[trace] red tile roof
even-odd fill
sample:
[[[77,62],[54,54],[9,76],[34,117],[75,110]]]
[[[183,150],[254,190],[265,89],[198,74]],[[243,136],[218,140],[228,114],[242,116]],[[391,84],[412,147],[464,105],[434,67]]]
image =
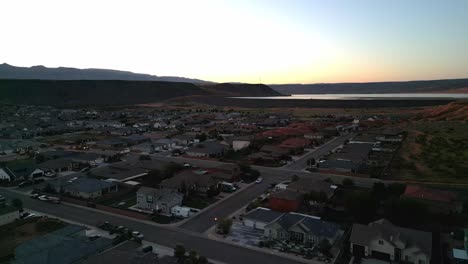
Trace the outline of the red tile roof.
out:
[[[285,140],[279,145],[279,146],[283,148],[293,148],[293,149],[306,147],[307,146],[311,144],[311,140],[304,138],[290,138]]]
[[[406,187],[405,192],[402,196],[409,198],[414,198],[430,200],[436,201],[447,202],[451,202],[456,200],[457,199],[457,195],[455,193],[448,191],[439,190],[426,188],[421,186],[410,185]]]

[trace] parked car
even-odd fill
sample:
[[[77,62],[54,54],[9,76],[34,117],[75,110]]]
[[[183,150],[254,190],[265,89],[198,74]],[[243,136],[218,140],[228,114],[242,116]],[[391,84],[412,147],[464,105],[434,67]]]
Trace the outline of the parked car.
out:
[[[255,179],[255,183],[259,184],[260,183],[263,181],[263,177],[259,177],[259,179],[258,177],[256,181]]]
[[[133,231],[132,234],[132,235],[134,238],[143,239],[144,237],[144,235],[137,231]]]
[[[27,219],[32,218],[37,216],[34,214],[30,214],[26,216],[22,219]]]
[[[32,185],[33,183],[34,182],[27,180],[29,181],[24,181],[19,183],[18,186],[20,188]]]

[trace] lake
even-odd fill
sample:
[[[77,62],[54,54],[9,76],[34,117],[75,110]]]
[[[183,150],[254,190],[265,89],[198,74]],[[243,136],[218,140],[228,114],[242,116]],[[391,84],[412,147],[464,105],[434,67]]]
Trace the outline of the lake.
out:
[[[407,99],[414,100],[441,100],[468,99],[468,94],[461,94],[439,93],[388,93],[384,94],[379,94],[293,94],[289,96],[277,96],[255,97],[231,97],[229,98],[244,99],[254,99],[277,100],[279,99],[284,100],[284,99],[291,100],[308,100],[312,99],[321,100],[403,100]]]

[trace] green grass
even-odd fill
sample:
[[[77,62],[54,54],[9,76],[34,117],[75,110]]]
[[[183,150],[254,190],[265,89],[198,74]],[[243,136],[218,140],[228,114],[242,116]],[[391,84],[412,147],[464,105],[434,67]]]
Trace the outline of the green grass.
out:
[[[151,219],[153,220],[153,221],[160,224],[168,224],[174,221],[175,219],[172,217],[161,215],[157,215]]]

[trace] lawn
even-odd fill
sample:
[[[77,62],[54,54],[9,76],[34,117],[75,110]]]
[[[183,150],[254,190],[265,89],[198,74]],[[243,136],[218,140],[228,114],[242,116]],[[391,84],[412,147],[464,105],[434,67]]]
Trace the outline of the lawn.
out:
[[[198,196],[199,195],[191,195],[184,199],[183,204],[185,206],[198,209],[202,209],[212,204],[218,200],[219,199],[214,198]]]
[[[160,224],[168,224],[174,222],[176,219],[172,217],[168,216],[160,215],[158,214],[152,218],[153,221]]]

